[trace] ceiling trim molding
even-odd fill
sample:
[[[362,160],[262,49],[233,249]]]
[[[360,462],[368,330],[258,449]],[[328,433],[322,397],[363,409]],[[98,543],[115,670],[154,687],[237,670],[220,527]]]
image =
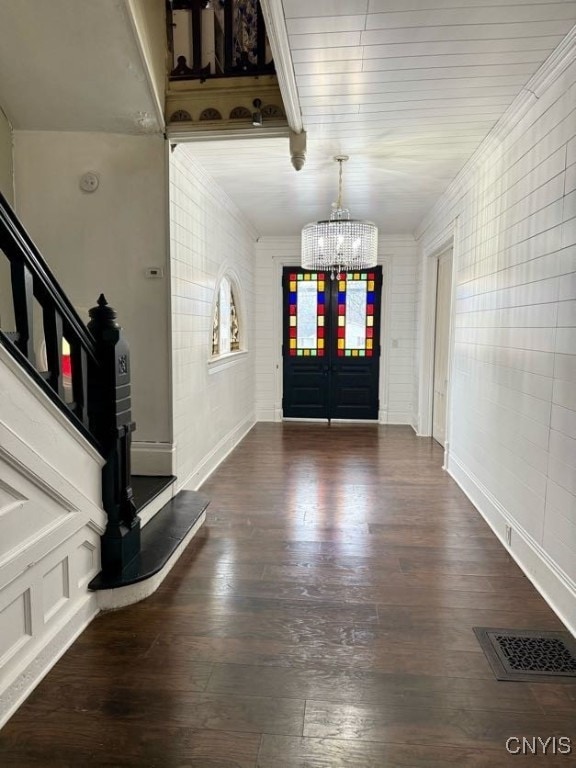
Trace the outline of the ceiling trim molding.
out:
[[[283,7],[282,0],[261,0],[261,7],[272,52],[279,85],[289,126],[296,133],[301,133],[304,128],[296,81],[292,59]]]
[[[571,64],[576,60],[576,25],[575,25],[525,86],[526,90],[531,91],[539,98],[547,89],[562,73]]]
[[[289,127],[271,127],[255,128],[251,126],[241,127],[221,127],[199,128],[196,123],[175,123],[167,127],[167,137],[174,143],[184,143],[202,141],[227,140],[234,139],[256,139],[279,138],[289,138],[290,132]]]
[[[493,151],[500,146],[505,138],[570,65],[576,61],[576,27],[575,25],[523,88],[446,190],[440,199],[425,217],[415,231],[415,239],[420,240],[437,218],[441,217],[448,207],[454,205],[455,201],[462,193],[468,179]]]

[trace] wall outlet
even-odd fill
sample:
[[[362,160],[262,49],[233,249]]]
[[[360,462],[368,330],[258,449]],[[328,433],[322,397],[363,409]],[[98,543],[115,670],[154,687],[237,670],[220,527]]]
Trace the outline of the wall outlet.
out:
[[[510,548],[512,544],[512,527],[506,524],[505,529],[505,533],[506,543]]]

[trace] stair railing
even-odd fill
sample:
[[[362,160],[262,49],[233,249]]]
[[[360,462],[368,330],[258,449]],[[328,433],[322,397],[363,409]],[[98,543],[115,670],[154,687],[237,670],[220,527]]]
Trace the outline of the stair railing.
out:
[[[101,550],[103,575],[118,575],[140,552],[140,521],[135,508],[130,481],[130,456],[131,436],[134,426],[131,415],[130,356],[128,345],[116,320],[116,313],[101,294],[95,307],[89,311],[91,320],[86,327],[7,201],[0,192],[0,250],[8,258],[10,275],[0,293],[0,343],[26,371],[90,443],[98,450],[105,460],[102,472],[102,503],[108,519]],[[63,341],[69,345],[69,361],[63,353]],[[14,326],[13,331],[6,328],[11,322]]]

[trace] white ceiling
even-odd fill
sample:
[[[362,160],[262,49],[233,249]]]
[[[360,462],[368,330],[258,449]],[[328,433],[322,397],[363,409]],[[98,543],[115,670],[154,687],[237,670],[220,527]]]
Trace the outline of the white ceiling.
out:
[[[576,2],[521,0],[282,0],[304,125],[308,135],[308,154],[305,168],[297,174],[290,165],[286,138],[189,144],[186,149],[206,168],[263,235],[297,234],[305,222],[326,217],[337,192],[337,166],[331,158],[338,153],[351,155],[344,171],[344,198],[354,217],[375,220],[383,234],[413,233],[422,219],[521,90],[576,22]]]
[[[116,0],[0,0],[0,104],[15,128],[28,130],[107,131],[123,133],[148,133],[160,130],[156,117],[154,101],[125,4]]]
[[[412,233],[473,152],[536,71],[576,22],[576,1],[528,0],[261,0],[283,6],[303,122],[308,134],[308,157],[302,172],[292,170],[286,138],[189,143],[186,149],[198,159],[263,235],[297,234],[306,222],[327,216],[337,193],[337,166],[332,159],[335,154],[351,155],[344,172],[344,200],[354,217],[375,220],[383,234]],[[158,132],[154,101],[129,16],[128,0],[0,0],[0,102],[16,129],[113,131],[123,133]]]

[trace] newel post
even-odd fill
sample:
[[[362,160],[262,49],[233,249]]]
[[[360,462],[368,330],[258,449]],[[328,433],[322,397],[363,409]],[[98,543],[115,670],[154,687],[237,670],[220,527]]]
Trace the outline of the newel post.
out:
[[[96,306],[89,311],[90,321],[87,326],[95,340],[99,365],[93,366],[89,376],[88,395],[90,429],[103,448],[106,463],[103,469],[102,486],[103,505],[108,517],[107,527],[102,537],[102,570],[105,575],[117,575],[140,551],[140,522],[132,495],[130,456],[131,434],[135,427],[131,417],[130,367],[129,347],[116,320],[117,314],[101,293]]]

